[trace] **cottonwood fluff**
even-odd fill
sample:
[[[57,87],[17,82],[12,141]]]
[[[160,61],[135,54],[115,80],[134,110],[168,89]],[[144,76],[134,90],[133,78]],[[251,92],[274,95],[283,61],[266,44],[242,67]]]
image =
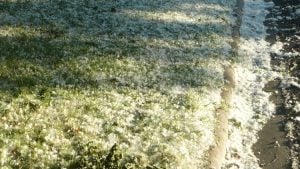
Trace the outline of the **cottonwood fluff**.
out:
[[[263,91],[264,84],[276,75],[271,71],[269,51],[270,53],[270,44],[265,41],[266,31],[263,23],[268,12],[267,8],[272,6],[272,3],[261,0],[245,0],[244,5],[244,11],[240,33],[240,42],[238,45],[239,50],[238,51],[239,59],[235,65],[234,69],[236,80],[236,87],[233,96],[232,105],[229,118],[229,138],[227,144],[227,152],[225,161],[223,167],[227,169],[241,168],[246,169],[259,169],[258,159],[255,156],[251,148],[257,139],[257,133],[271,116],[275,112],[274,107],[269,101],[269,94]]]

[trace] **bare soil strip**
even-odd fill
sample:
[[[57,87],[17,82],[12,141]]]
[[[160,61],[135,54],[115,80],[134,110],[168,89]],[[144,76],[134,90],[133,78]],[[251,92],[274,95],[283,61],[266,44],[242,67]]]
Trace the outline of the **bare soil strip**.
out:
[[[210,155],[210,168],[213,169],[220,169],[222,165],[226,152],[226,144],[228,136],[228,119],[230,104],[235,83],[234,77],[234,73],[232,67],[229,66],[225,68],[224,77],[226,81],[225,87],[222,91],[221,96],[223,100],[221,107],[216,111],[217,119],[217,126],[215,130],[215,140],[216,144],[212,149]]]
[[[222,102],[221,107],[216,110],[217,122],[217,126],[215,130],[215,146],[211,149],[210,156],[210,169],[220,169],[223,163],[226,153],[226,143],[228,139],[228,121],[230,105],[231,105],[232,95],[235,85],[235,79],[234,70],[231,64],[224,67],[225,71],[224,72],[224,79],[226,84],[222,90],[221,95],[223,101]],[[237,0],[236,9],[235,7],[234,13],[236,17],[236,22],[232,29],[232,34],[233,42],[231,43],[232,51],[232,61],[236,55],[237,57],[238,49],[238,44],[240,40],[240,29],[242,21],[244,1],[242,0]]]

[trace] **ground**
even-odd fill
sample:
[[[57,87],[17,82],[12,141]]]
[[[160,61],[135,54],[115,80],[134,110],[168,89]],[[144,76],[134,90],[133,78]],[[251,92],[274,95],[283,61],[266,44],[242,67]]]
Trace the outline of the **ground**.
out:
[[[269,98],[272,94],[265,90],[268,82],[278,78],[282,80],[283,92],[298,82],[289,80],[275,70],[270,53],[278,53],[280,44],[272,44],[268,39],[268,30],[264,22],[274,3],[261,0],[209,0],[174,0],[170,1],[140,0],[80,0],[76,1],[64,0],[1,0],[0,6],[0,168],[125,168],[168,168],[189,169],[208,168],[211,162],[210,153],[213,147],[218,147],[219,129],[223,129],[228,135],[227,144],[222,146],[226,149],[226,155],[220,155],[223,168],[263,169],[260,158],[251,147],[259,140],[258,133],[276,112],[276,106]],[[295,137],[298,114],[294,113],[290,120],[289,139]],[[295,102],[292,108],[294,112],[299,112],[299,103]],[[297,154],[296,140],[289,152]],[[297,17],[299,12],[297,6],[291,9]],[[220,121],[220,115],[223,111],[229,114]],[[295,157],[292,165],[297,166],[298,162]],[[292,74],[297,74],[293,66]],[[224,129],[223,124],[229,124]]]
[[[122,0],[114,1],[102,0],[98,1],[38,0],[20,1],[6,0],[0,2],[1,36],[0,90],[1,94],[1,168],[48,168],[84,168],[111,166],[134,168],[187,168],[194,168],[207,165],[209,148],[214,142],[215,110],[220,104],[220,92],[223,85],[223,65],[228,64],[230,53],[230,25],[233,21],[231,17],[232,1],[198,1],[194,0],[178,1],[136,1]]]

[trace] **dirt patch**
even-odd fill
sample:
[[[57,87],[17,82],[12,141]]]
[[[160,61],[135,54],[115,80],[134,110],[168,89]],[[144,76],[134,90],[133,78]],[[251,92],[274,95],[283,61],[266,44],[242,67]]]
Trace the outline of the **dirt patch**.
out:
[[[280,79],[275,80],[270,82],[266,84],[265,91],[272,92],[270,99],[276,106],[276,113],[273,118],[268,121],[263,128],[258,134],[259,139],[253,147],[254,154],[260,159],[259,164],[264,169],[272,169],[276,168],[281,169],[285,168],[285,169],[289,168],[290,164],[290,156],[289,141],[287,137],[286,138],[285,124],[287,117],[286,111],[284,107],[284,96],[282,92],[277,90],[280,85]]]
[[[265,38],[272,44],[280,44],[283,46],[275,48],[276,52],[271,52],[271,63],[273,70],[279,72],[282,77],[274,80],[265,85],[265,91],[272,93],[270,100],[272,102],[276,105],[276,114],[268,122],[259,133],[259,139],[253,147],[255,154],[260,160],[260,166],[264,169],[279,169],[286,168],[299,169],[300,135],[300,123],[298,119],[300,116],[299,110],[295,109],[300,100],[300,89],[299,85],[300,71],[300,37],[300,16],[297,12],[300,8],[300,1],[290,0],[283,1],[279,0],[273,0],[275,6],[269,9],[269,14],[266,18],[265,24],[268,28],[267,32],[270,34]]]
[[[285,137],[286,133],[284,130],[284,123],[281,122],[286,120],[285,119],[287,118],[282,115],[276,115],[275,117],[269,120],[269,121],[264,127],[261,132],[258,133],[260,140],[255,144],[254,148],[255,154],[260,159],[260,166],[265,169],[274,169],[276,168],[285,169],[289,168],[290,164],[289,153],[290,151],[288,145],[288,139]]]

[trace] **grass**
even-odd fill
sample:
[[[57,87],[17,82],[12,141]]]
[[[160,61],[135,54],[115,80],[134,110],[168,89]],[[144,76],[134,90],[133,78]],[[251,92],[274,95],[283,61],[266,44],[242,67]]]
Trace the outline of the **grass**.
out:
[[[230,48],[228,44],[230,40],[229,30],[232,1],[198,1],[194,0],[176,1],[138,1],[120,0],[116,1],[100,0],[81,1],[53,0],[49,1],[35,0],[5,0],[0,2],[0,16],[2,24],[0,28],[0,162],[1,168],[200,168],[206,165],[208,148],[213,142],[214,110],[220,103],[219,89],[223,86],[223,72],[222,65],[228,60]]]

